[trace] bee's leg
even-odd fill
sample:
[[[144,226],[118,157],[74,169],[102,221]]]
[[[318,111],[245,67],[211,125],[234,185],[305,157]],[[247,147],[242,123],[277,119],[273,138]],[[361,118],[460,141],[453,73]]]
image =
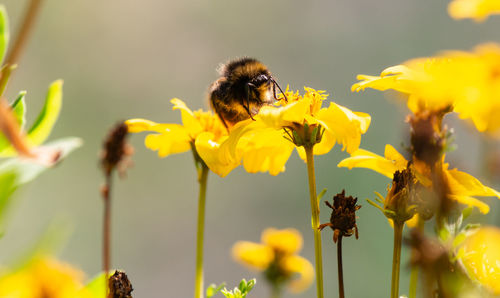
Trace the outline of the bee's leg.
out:
[[[274,99],[278,100],[276,92],[276,85],[273,80],[272,84],[273,84],[272,90],[273,88],[273,95]]]
[[[250,101],[249,96],[250,98],[250,87],[255,87],[255,85],[251,83],[248,83],[246,86],[246,106],[244,102],[242,105],[249,115],[251,119],[255,121],[252,114],[251,113],[249,108],[250,106]]]
[[[215,111],[221,121],[228,131],[229,133],[229,128],[222,115],[220,111],[220,108],[216,108],[217,106],[216,102],[216,98],[213,93],[210,96],[210,100],[212,109]]]
[[[271,79],[273,83],[273,90],[275,99],[277,99],[275,88],[277,86],[281,93],[282,93],[286,103],[287,101],[288,103],[288,100],[285,93],[280,87],[278,83],[273,79],[275,78],[271,78]]]
[[[217,112],[217,114],[219,118],[228,131],[229,133],[229,128],[226,122],[222,116],[221,113]]]

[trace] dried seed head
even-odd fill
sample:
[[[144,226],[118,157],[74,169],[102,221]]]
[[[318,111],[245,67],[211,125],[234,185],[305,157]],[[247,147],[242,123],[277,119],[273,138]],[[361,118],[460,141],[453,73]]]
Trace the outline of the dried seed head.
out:
[[[332,215],[331,213],[330,223],[320,225],[320,230],[327,226],[330,226],[334,232],[333,240],[336,244],[339,236],[350,236],[354,233],[356,238],[358,238],[358,231],[356,223],[356,218],[355,211],[359,210],[361,206],[356,204],[358,199],[351,196],[345,197],[345,189],[342,192],[334,196],[333,201],[333,205],[326,201],[326,205],[332,209]]]
[[[417,181],[414,175],[411,166],[401,171],[396,171],[393,176],[392,185],[387,195],[385,202],[384,208],[386,215],[393,220],[400,222],[404,222],[412,218],[416,212],[417,190],[416,192]]]
[[[128,157],[133,153],[133,149],[130,145],[126,143],[126,138],[128,134],[128,129],[126,125],[122,122],[120,122],[110,131],[104,143],[104,147],[101,159],[101,165],[104,169],[105,175],[110,175],[114,168],[118,168],[122,172],[124,171],[127,163]]]
[[[446,136],[447,132],[445,128],[442,127],[442,120],[444,116],[448,111],[448,109],[443,109],[442,111],[432,112],[424,112],[411,116],[408,120],[411,126],[411,147],[414,158],[415,158],[424,162],[430,166],[433,166],[436,162],[440,160],[446,145]]]
[[[132,298],[131,292],[133,291],[132,285],[129,280],[127,276],[124,272],[119,271],[115,271],[115,272],[109,279],[109,289],[110,289],[108,298]]]

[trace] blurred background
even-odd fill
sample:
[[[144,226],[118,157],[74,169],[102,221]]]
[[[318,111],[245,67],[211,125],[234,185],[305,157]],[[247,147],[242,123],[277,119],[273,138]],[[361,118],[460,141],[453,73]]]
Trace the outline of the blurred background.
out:
[[[8,264],[34,244],[50,223],[56,221],[72,227],[72,232],[59,254],[60,258],[83,269],[89,278],[101,271],[101,236],[102,200],[98,191],[103,181],[97,159],[105,133],[116,121],[139,117],[159,122],[180,123],[180,113],[171,109],[170,98],[179,97],[193,109],[207,109],[206,89],[217,78],[216,67],[229,59],[246,55],[257,58],[268,66],[281,85],[301,90],[305,86],[326,90],[331,99],[354,110],[371,113],[372,125],[362,140],[361,147],[382,154],[387,142],[399,149],[407,142],[406,105],[394,96],[371,90],[357,94],[349,92],[357,74],[378,74],[385,68],[415,57],[432,55],[447,48],[469,50],[477,44],[488,41],[499,41],[500,18],[493,17],[480,25],[471,21],[454,21],[447,14],[447,1],[420,0],[410,1],[383,0],[331,1],[240,1],[228,0],[206,1],[162,1],[158,0],[82,1],[46,0],[31,39],[8,88],[8,99],[12,101],[19,90],[27,90],[28,122],[32,123],[42,105],[48,85],[56,79],[64,79],[64,104],[61,116],[51,137],[80,136],[85,144],[61,164],[18,192],[7,222],[6,234],[0,241],[0,263]],[[191,154],[187,153],[161,159],[143,146],[144,135],[133,135],[130,140],[136,149],[135,164],[124,180],[116,180],[113,196],[112,241],[112,266],[126,270],[133,284],[135,297],[189,297],[193,296],[196,218],[198,186]],[[223,179],[210,173],[207,200],[205,255],[205,284],[226,282],[229,287],[235,286],[241,278],[258,278],[250,297],[267,297],[268,289],[258,273],[250,272],[233,261],[230,254],[231,246],[238,240],[260,241],[261,231],[267,227],[292,227],[301,231],[305,241],[302,255],[314,262],[306,168],[295,152],[288,162],[286,172],[274,177],[267,174],[249,174],[239,167]],[[338,169],[335,164],[349,155],[338,146],[330,154],[316,157],[317,189],[327,188],[326,200],[345,188],[347,193],[358,197],[363,208],[358,211],[359,241],[349,237],[344,243],[344,277],[347,297],[385,297],[389,296],[392,253],[392,230],[380,212],[368,204],[365,199],[375,197],[373,190],[385,194],[389,179],[368,170]],[[481,178],[487,185],[499,187],[499,178],[494,179],[485,172],[485,148],[496,148],[495,142],[485,140],[470,126],[451,115],[445,121],[455,129],[455,141],[459,149],[448,156],[450,164]],[[323,234],[325,297],[337,296],[336,252],[328,229]],[[1,1],[7,6],[13,36],[17,31],[27,0]],[[486,200],[492,208],[487,216],[477,216],[476,221],[500,225],[500,202],[491,198]],[[409,272],[406,265],[408,253],[404,248],[400,293],[407,293]],[[321,222],[329,221],[330,211],[322,204]],[[296,297],[314,297],[315,285]]]

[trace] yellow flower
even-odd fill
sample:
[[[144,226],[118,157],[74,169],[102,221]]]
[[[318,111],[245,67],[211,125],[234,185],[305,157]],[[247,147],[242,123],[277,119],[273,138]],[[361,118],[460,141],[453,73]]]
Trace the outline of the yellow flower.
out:
[[[500,14],[500,0],[455,0],[450,3],[448,7],[448,11],[451,17],[455,19],[473,18],[478,22],[486,20],[487,17],[492,14]]]
[[[278,230],[273,228],[269,228],[263,231],[261,239],[262,243],[256,243],[245,241],[239,241],[233,246],[232,253],[235,260],[251,269],[266,272],[266,277],[271,284],[279,287],[283,282],[288,284],[289,289],[293,292],[300,292],[308,288],[312,282],[314,277],[314,269],[310,262],[304,258],[297,255],[302,246],[302,237],[298,231],[294,229],[288,229]],[[298,278],[293,277],[298,274]]]
[[[496,295],[500,295],[500,229],[496,227],[487,226],[477,229],[479,230],[467,237],[461,249],[463,253],[461,259],[470,277],[489,289]]]
[[[352,152],[358,148],[361,140],[361,135],[367,131],[371,118],[367,113],[355,112],[333,102],[326,108],[321,108],[323,101],[329,96],[323,92],[305,87],[305,92],[302,96],[298,92],[285,91],[287,102],[282,95],[280,102],[273,106],[265,106],[260,110],[258,115],[254,117],[256,121],[249,119],[236,124],[232,130],[229,137],[221,147],[219,159],[236,162],[242,159],[243,165],[248,172],[268,172],[273,176],[285,170],[285,165],[295,146],[301,158],[305,159],[305,149],[301,147],[303,142],[312,141],[306,139],[313,134],[318,142],[313,146],[314,154],[318,155],[328,153],[336,143],[342,144],[345,151]],[[296,145],[290,141],[294,141]]]
[[[0,297],[19,298],[41,298],[45,297],[58,298],[91,298],[90,294],[84,291],[82,281],[84,276],[82,272],[73,268],[67,264],[62,263],[50,258],[40,258],[32,261],[24,268],[16,272],[10,273],[4,276],[0,277]]]
[[[444,162],[443,169],[444,175],[449,187],[449,198],[463,204],[476,207],[483,213],[489,213],[489,206],[483,202],[475,198],[477,196],[487,196],[500,198],[500,193],[493,189],[484,185],[476,178],[464,172],[454,169],[448,169],[449,165]],[[338,167],[357,168],[368,168],[386,176],[392,179],[395,172],[403,170],[407,167],[408,161],[390,145],[386,145],[384,157],[362,149],[353,152],[350,157],[343,160],[338,164]],[[415,164],[416,176],[422,185],[429,187],[432,186],[430,171],[425,165]]]
[[[471,119],[478,130],[482,132],[494,133],[500,131],[500,121],[497,116],[500,111],[500,45],[490,43],[477,46],[472,52],[454,51],[444,52],[434,57],[420,58],[409,60],[400,65],[387,68],[378,76],[357,75],[359,82],[352,86],[352,91],[359,91],[369,88],[380,90],[392,89],[408,95],[408,107],[415,114],[427,111],[456,111],[461,119]]]
[[[195,149],[197,153],[206,164],[212,171],[220,176],[224,177],[233,169],[239,165],[239,162],[235,162],[227,159],[222,160],[218,158],[219,146],[228,136],[227,130],[223,125],[218,117],[210,112],[206,112],[201,110],[194,111],[190,110],[182,100],[176,98],[171,100],[174,110],[180,109],[183,125],[157,123],[143,119],[131,119],[124,122],[128,125],[129,132],[136,133],[146,131],[154,132],[154,134],[147,135],[145,139],[145,146],[151,150],[158,151],[158,155],[163,158],[171,154],[180,153]]]

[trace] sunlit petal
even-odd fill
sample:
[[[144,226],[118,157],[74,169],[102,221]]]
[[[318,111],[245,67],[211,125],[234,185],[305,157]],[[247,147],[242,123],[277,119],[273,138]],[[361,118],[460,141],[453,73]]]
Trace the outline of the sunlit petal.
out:
[[[293,274],[297,274],[300,276],[291,280],[288,286],[291,292],[296,293],[302,292],[308,288],[312,283],[314,279],[314,269],[311,263],[306,259],[300,256],[296,255],[292,255],[287,257],[282,260],[282,265],[285,270]]]
[[[262,271],[266,269],[273,260],[275,256],[274,252],[271,247],[261,244],[245,241],[239,241],[233,246],[232,251],[233,258],[240,263],[251,269]]]

